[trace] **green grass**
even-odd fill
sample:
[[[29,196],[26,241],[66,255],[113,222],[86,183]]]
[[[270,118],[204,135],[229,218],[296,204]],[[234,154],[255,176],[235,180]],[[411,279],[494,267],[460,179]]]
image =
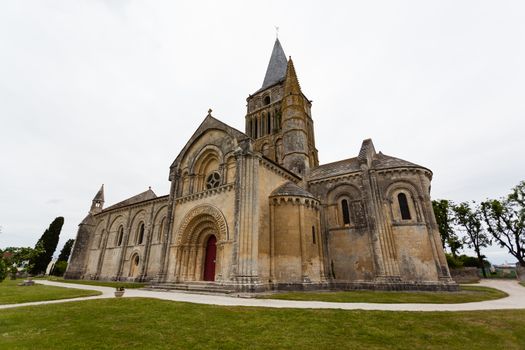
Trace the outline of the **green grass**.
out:
[[[508,296],[505,292],[492,288],[477,286],[467,285],[462,285],[460,292],[409,292],[387,291],[349,291],[327,292],[288,292],[262,296],[262,298],[273,299],[315,301],[338,302],[348,302],[387,303],[460,303],[473,302],[498,299]]]
[[[44,278],[50,281],[78,284],[87,285],[101,286],[110,287],[123,287],[127,289],[141,288],[148,284],[146,283],[127,282],[111,281],[85,280],[75,280],[65,279],[57,277],[50,277],[52,276]]]
[[[5,304],[23,303],[28,302],[63,299],[88,296],[92,296],[101,294],[100,292],[87,290],[73,289],[35,284],[34,286],[20,286],[16,285],[24,280],[15,280],[6,279],[0,283],[0,305]]]
[[[125,349],[137,348],[160,349],[385,349],[525,349],[525,310],[462,312],[408,312],[281,309],[201,305],[140,298],[113,298],[3,310],[0,314],[0,344],[3,349]]]
[[[525,287],[525,280],[524,282],[520,282],[521,285]]]

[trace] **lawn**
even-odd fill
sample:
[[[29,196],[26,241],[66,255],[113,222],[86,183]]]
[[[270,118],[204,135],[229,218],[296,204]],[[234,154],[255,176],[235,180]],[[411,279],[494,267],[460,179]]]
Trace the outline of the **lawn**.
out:
[[[473,302],[497,299],[509,296],[504,292],[496,289],[485,287],[468,285],[460,285],[460,292],[409,292],[387,291],[350,291],[328,292],[285,292],[262,296],[262,298],[273,299],[315,301],[338,302],[357,302],[380,303],[458,303]]]
[[[524,282],[520,282],[521,285],[525,287],[525,280]]]
[[[3,310],[0,314],[0,343],[4,349],[126,349],[134,348],[167,349],[363,349],[525,349],[525,310],[462,312],[408,312],[278,309],[202,305],[140,298],[113,298]]]
[[[5,304],[9,304],[31,302],[38,301],[62,299],[97,295],[101,294],[100,292],[87,290],[73,289],[35,284],[34,286],[18,286],[17,284],[24,280],[14,280],[6,279],[0,283],[0,305]],[[0,334],[1,332],[1,326],[0,328]]]
[[[50,281],[78,284],[87,285],[101,286],[110,287],[123,287],[127,289],[141,288],[147,285],[147,283],[124,282],[114,281],[109,281],[87,280],[73,280],[50,276],[45,278]]]

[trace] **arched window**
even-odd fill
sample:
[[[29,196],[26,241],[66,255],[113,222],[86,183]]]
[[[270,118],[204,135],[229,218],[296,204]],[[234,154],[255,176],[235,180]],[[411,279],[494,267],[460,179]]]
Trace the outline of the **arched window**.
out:
[[[263,136],[267,134],[266,127],[266,118],[267,118],[265,113],[262,114],[261,123],[261,136]]]
[[[407,197],[405,193],[399,193],[397,197],[402,220],[410,220],[411,216],[409,207]]]
[[[263,104],[266,105],[270,104],[271,101],[270,96],[266,96],[263,101]]]
[[[123,226],[121,225],[118,230],[117,234],[117,238],[115,244],[117,246],[121,246],[123,238]]]
[[[341,206],[343,217],[343,224],[345,225],[349,225],[350,223],[350,218],[348,201],[345,199],[344,198],[341,202]]]
[[[214,172],[209,175],[208,176],[206,180],[206,189],[210,189],[219,187],[221,178],[220,174],[218,172]]]
[[[267,118],[267,133],[270,134],[271,132],[271,113],[268,113]]]
[[[141,223],[139,226],[138,234],[137,239],[137,244],[141,244],[143,243],[144,235],[144,223]]]
[[[139,271],[138,266],[139,268],[140,259],[138,255],[139,254],[137,254],[132,257],[130,267],[130,271],[129,276],[131,277],[135,277],[138,275]]]
[[[254,133],[253,137],[255,138],[258,138],[258,126],[259,120],[258,118],[254,120],[255,124],[254,122]]]
[[[159,229],[157,238],[157,242],[161,242],[162,240],[163,233],[165,224],[165,219],[164,217],[161,221]]]
[[[281,115],[280,111],[276,110],[274,114],[274,129],[276,130],[280,130],[281,128]]]
[[[262,148],[262,152],[264,156],[268,157],[269,155],[269,147],[267,143],[265,143]]]

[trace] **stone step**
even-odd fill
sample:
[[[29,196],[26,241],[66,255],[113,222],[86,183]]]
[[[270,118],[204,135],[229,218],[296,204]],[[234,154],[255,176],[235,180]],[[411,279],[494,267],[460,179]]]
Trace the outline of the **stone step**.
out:
[[[233,286],[217,284],[212,282],[207,282],[195,281],[197,282],[185,283],[155,283],[150,285],[146,287],[146,289],[155,290],[175,290],[180,291],[203,292],[216,293],[229,294],[235,292],[235,290]]]

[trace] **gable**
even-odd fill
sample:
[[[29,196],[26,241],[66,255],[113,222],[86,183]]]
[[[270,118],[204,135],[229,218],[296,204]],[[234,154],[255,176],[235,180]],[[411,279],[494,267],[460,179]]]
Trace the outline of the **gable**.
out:
[[[209,114],[208,115],[193,134],[171,165],[172,168],[178,166],[182,168],[191,167],[192,162],[206,146],[215,147],[225,156],[228,152],[233,151],[239,142],[246,139],[249,139],[249,136],[234,128],[216,119]]]

